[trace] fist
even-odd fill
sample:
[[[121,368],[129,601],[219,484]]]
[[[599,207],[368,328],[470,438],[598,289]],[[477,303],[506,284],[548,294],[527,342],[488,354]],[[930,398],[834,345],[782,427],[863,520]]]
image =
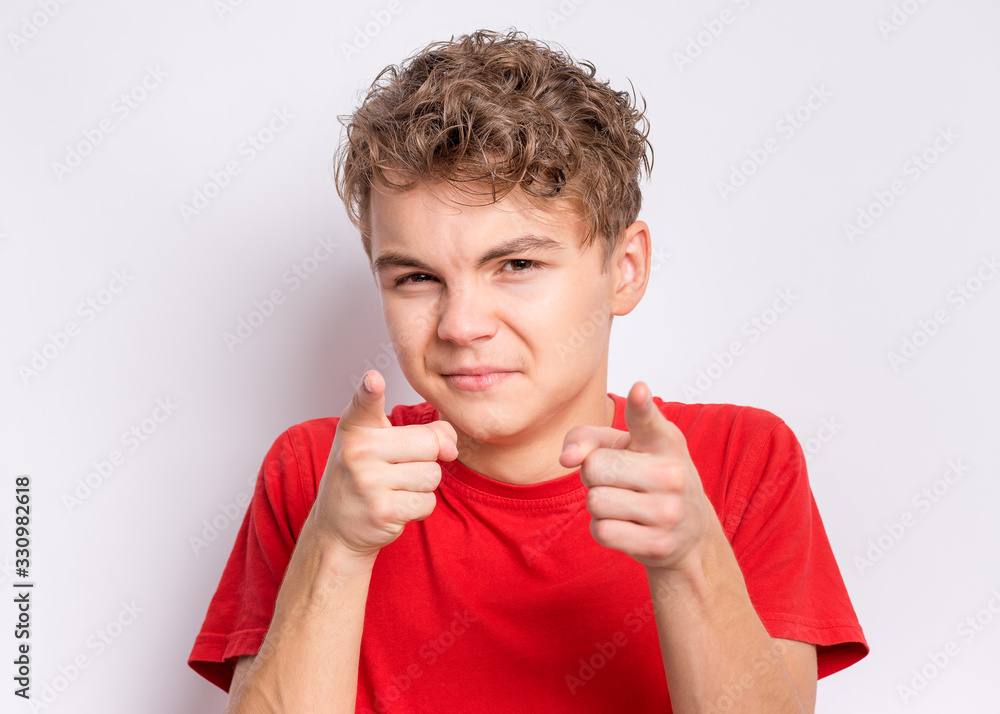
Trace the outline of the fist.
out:
[[[408,521],[424,519],[431,514],[436,504],[435,490],[441,480],[441,467],[436,461],[457,459],[457,434],[452,424],[439,420],[429,424],[393,426],[385,415],[384,380],[379,372],[371,369],[360,383],[339,421],[323,476],[319,485],[313,516],[318,529],[361,557],[374,557],[380,549],[398,538]]]
[[[645,383],[637,382],[629,392],[625,412],[627,433],[610,427],[578,426],[566,433],[560,464],[567,468],[579,467],[582,482],[588,487],[587,507],[592,516],[590,530],[596,541],[606,547],[621,551],[650,568],[683,569],[700,557],[714,509],[704,493],[700,477],[688,451],[684,435],[677,426],[665,418],[653,402],[651,393]]]

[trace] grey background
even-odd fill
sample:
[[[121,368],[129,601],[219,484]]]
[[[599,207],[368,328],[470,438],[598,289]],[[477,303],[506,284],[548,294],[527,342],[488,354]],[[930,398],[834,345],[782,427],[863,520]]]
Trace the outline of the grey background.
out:
[[[1000,281],[985,265],[997,255],[999,7],[993,2],[676,2],[507,2],[488,8],[441,2],[345,3],[201,0],[158,5],[105,1],[57,3],[15,0],[2,6],[0,55],[0,427],[5,513],[13,512],[14,476],[32,476],[33,688],[62,687],[43,712],[223,711],[225,695],[189,670],[185,662],[232,544],[261,461],[272,441],[291,423],[341,413],[358,374],[375,365],[388,377],[388,404],[417,402],[391,355],[363,249],[335,194],[328,164],[341,133],[335,115],[349,112],[380,69],[430,42],[481,28],[516,27],[595,63],[600,77],[627,91],[629,79],[647,100],[656,160],[640,217],[649,224],[657,254],[645,300],[614,327],[608,389],[622,395],[640,378],[665,400],[747,403],[774,411],[791,425],[807,452],[811,483],[848,588],[873,651],[866,660],[820,683],[818,712],[994,712],[1000,648],[997,506]],[[287,297],[244,343],[227,346],[224,337],[276,287]],[[241,170],[201,213],[186,221],[179,208],[232,160]],[[295,291],[282,278],[324,239],[338,246]],[[844,229],[897,180],[902,190],[864,233],[851,239]],[[120,435],[152,414],[158,400],[170,400],[177,409],[131,450]],[[240,146],[282,108],[293,117],[253,159]],[[776,150],[733,193],[718,188],[770,139]],[[899,689],[951,643],[954,656],[912,697]],[[763,314],[783,289],[795,298],[757,340],[744,325]],[[0,583],[8,593],[13,575],[13,519],[3,516]],[[102,125],[112,127],[71,172],[54,165]],[[116,448],[125,460],[88,493],[80,484]],[[889,356],[922,329],[929,333],[908,363],[893,366]],[[14,607],[3,597],[4,662],[14,654]],[[737,339],[745,349],[726,370],[711,365]],[[97,634],[120,616],[129,622],[101,649]],[[54,355],[37,374],[27,373],[35,350]],[[105,292],[117,269],[132,277],[118,293]],[[690,399],[700,370],[718,378]],[[82,654],[89,666],[69,680],[65,669]],[[967,470],[950,484],[943,477],[956,459]],[[29,712],[7,689],[2,709]],[[77,309],[89,298],[105,302],[100,313]],[[793,133],[781,121],[798,110],[801,121]],[[80,328],[72,338],[57,335],[71,320]],[[960,304],[955,286],[979,291]],[[126,117],[120,94],[137,96]],[[938,482],[934,503],[920,494]],[[978,631],[960,628],[979,615]],[[877,562],[859,563],[873,547]],[[913,156],[929,157],[918,173]]]

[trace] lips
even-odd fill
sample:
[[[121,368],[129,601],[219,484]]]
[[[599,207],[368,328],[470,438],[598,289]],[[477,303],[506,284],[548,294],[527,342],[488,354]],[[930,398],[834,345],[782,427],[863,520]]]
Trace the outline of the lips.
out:
[[[443,375],[454,388],[476,391],[484,390],[494,386],[518,372],[503,367],[495,366],[477,366],[473,367],[457,368]]]
[[[474,367],[457,368],[444,373],[447,376],[476,375],[480,375],[496,373],[506,373],[516,371],[498,366],[478,366]]]

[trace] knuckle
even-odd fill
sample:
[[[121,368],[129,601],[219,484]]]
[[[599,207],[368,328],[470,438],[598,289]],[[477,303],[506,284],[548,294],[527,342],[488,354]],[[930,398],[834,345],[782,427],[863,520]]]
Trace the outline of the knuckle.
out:
[[[675,547],[675,540],[673,536],[669,535],[665,535],[655,541],[651,548],[651,552],[650,557],[661,559],[669,558],[674,553]]]
[[[405,508],[405,513],[408,520],[414,518],[419,512],[421,508],[422,502],[418,493],[414,492],[408,492],[404,497],[403,504]]]
[[[683,464],[672,462],[663,467],[663,482],[669,492],[684,492],[687,481],[687,471]]]
[[[442,470],[440,464],[433,462],[426,465],[426,472],[424,475],[424,490],[429,491],[434,491],[440,483],[442,476]]]
[[[421,520],[427,517],[433,511],[436,504],[436,495],[432,492],[426,493],[413,493],[410,500],[411,516],[411,520]]]
[[[395,510],[389,499],[383,496],[372,500],[370,507],[370,514],[373,520],[379,524],[384,524],[394,522],[396,518]]]
[[[427,426],[422,432],[421,447],[424,453],[433,456],[437,455],[442,439],[438,434],[438,429]]]
[[[365,460],[369,458],[371,454],[371,447],[367,439],[349,438],[344,441],[340,446],[340,457],[343,462],[348,463],[356,462]]]
[[[626,452],[610,449],[598,449],[591,453],[584,465],[588,468],[595,483],[606,484],[615,482],[617,478],[628,471],[631,463]]]
[[[605,486],[597,489],[600,501],[607,506],[621,504],[621,490],[614,487]]]
[[[438,434],[439,428],[432,423],[428,424],[412,425],[412,429],[408,433],[407,443],[409,448],[413,450],[416,459],[420,459],[429,458],[437,455],[441,439]]]
[[[588,490],[586,505],[589,511],[593,512],[596,509],[600,508],[602,501],[601,488],[594,487]]]
[[[608,520],[599,519],[592,522],[592,531],[594,536],[599,542],[604,543],[611,542],[613,535],[613,523]]]
[[[629,469],[630,461],[628,455],[629,452],[614,450],[607,457],[607,470],[616,475],[620,475],[624,473]]]
[[[353,472],[353,479],[355,487],[359,493],[368,493],[374,491],[380,479],[378,475],[375,471],[368,469],[358,470]]]
[[[675,527],[680,521],[680,508],[678,503],[673,499],[662,499],[657,502],[654,513],[656,521],[669,527]]]

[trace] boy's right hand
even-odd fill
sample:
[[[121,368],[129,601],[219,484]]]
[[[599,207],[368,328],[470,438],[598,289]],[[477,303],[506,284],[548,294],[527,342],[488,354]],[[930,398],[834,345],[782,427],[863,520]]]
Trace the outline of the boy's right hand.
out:
[[[353,555],[373,558],[381,548],[394,541],[410,520],[421,520],[431,514],[436,504],[435,490],[441,480],[441,466],[435,461],[457,459],[457,433],[450,423],[440,420],[427,424],[393,426],[385,415],[384,378],[377,370],[366,372],[372,391],[366,391],[364,379],[359,383],[351,402],[344,411],[339,421],[324,474],[320,482],[313,514],[319,532],[332,537]]]

